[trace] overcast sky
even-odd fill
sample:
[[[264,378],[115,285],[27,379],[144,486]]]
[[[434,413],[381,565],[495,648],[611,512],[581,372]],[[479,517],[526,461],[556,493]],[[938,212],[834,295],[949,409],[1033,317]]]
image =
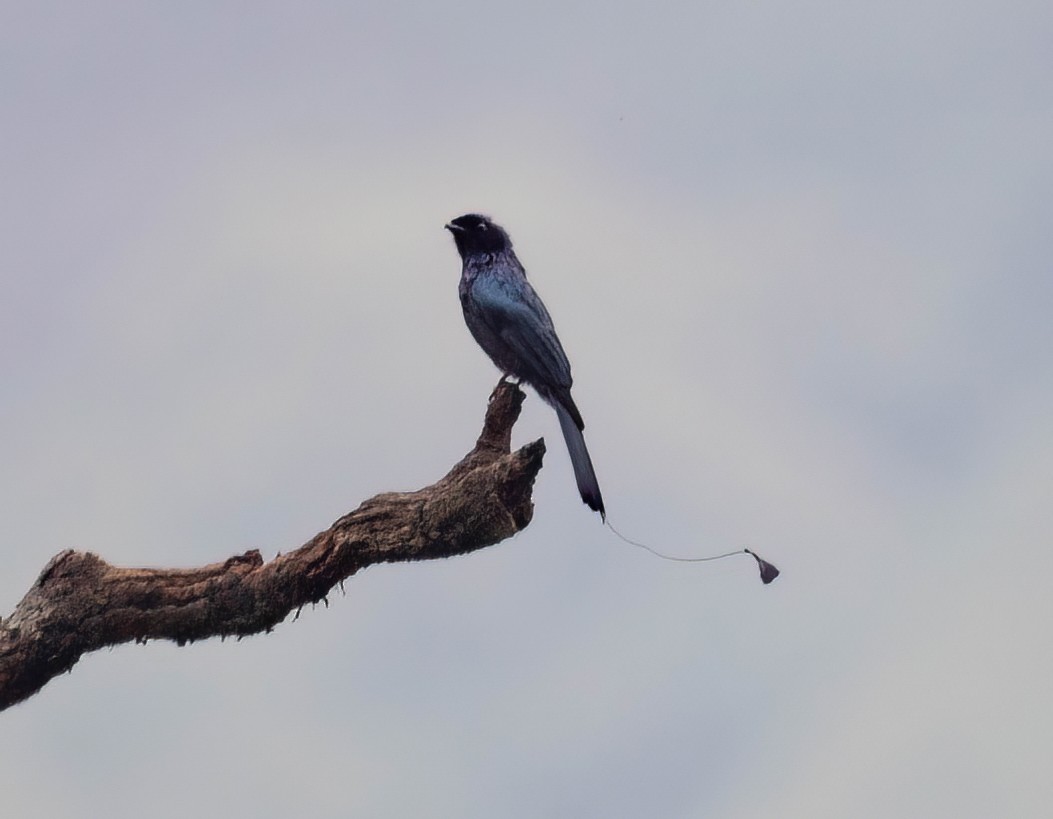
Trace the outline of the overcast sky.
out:
[[[516,538],[467,558],[366,569],[325,607],[242,643],[128,646],[94,654],[0,719],[0,805],[9,817],[798,817],[1045,816],[1053,799],[1050,604],[1053,461],[1053,6],[1035,3],[447,3],[6,3],[0,6],[0,459],[0,614],[9,614],[51,556],[65,547],[93,550],[117,565],[196,566],[253,548],[289,551],[373,494],[432,483],[473,445],[497,373],[464,328],[456,293],[460,262],[442,224],[467,210],[484,211],[508,228],[573,362],[577,401],[612,521],[628,535],[684,556],[751,546],[784,570],[769,588],[746,558],[701,565],[665,564],[617,541],[579,501],[554,414],[531,394],[515,439],[549,441],[532,524]]]

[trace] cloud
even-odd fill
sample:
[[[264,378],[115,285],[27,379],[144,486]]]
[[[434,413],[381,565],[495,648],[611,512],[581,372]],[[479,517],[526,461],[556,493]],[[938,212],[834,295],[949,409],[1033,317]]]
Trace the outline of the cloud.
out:
[[[722,10],[517,9],[466,4],[404,15],[355,7],[122,13],[99,7],[88,18],[12,10],[5,31],[7,140],[0,348],[5,570],[0,582],[9,611],[53,552],[72,545],[129,565],[194,565],[252,547],[287,551],[372,493],[427,484],[471,447],[496,373],[464,330],[454,294],[459,265],[442,223],[477,208],[507,225],[575,364],[576,395],[616,526],[679,555],[751,546],[784,569],[777,584],[762,588],[749,560],[689,567],[662,564],[610,538],[579,506],[551,413],[532,396],[516,431],[517,441],[545,435],[552,446],[536,490],[537,517],[522,536],[471,558],[366,571],[332,605],[242,644],[124,647],[90,657],[27,703],[6,714],[0,785],[18,816],[185,814],[188,803],[249,812],[394,815],[1029,815],[1046,803],[1044,653],[1049,414],[1048,242],[1040,219],[1050,120],[1043,90],[1044,27],[1026,5],[988,21],[981,6],[799,7]]]

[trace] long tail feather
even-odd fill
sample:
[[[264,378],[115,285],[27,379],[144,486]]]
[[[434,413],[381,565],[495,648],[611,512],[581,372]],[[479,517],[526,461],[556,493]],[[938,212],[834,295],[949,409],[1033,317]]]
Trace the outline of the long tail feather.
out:
[[[555,404],[555,408],[568,449],[579,491],[583,502],[593,510],[600,512],[602,520],[606,520],[604,505],[593,466],[581,431],[569,411],[560,404]]]

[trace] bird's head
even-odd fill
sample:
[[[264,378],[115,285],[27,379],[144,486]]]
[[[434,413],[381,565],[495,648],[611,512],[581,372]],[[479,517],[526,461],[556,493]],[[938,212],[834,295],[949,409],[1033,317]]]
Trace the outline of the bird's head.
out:
[[[496,254],[511,249],[511,241],[505,230],[485,216],[477,214],[468,214],[455,218],[444,227],[451,232],[462,259],[479,254]]]

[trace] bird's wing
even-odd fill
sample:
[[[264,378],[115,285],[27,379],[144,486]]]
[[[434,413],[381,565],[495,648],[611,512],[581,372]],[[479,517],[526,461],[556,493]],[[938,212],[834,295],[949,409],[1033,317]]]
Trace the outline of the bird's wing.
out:
[[[525,372],[513,373],[538,387],[548,387],[555,391],[568,390],[572,383],[570,364],[555,332],[550,316],[536,293],[526,281],[511,283],[490,278],[478,278],[473,285],[471,295],[481,317],[495,334],[501,338],[524,367]]]

